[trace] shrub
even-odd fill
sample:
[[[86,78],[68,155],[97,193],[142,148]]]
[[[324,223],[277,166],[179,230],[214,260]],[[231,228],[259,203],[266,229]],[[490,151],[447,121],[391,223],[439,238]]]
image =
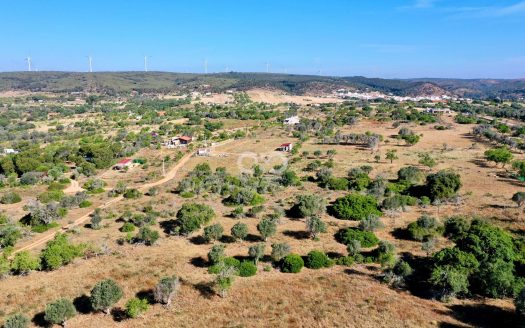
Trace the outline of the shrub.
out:
[[[363,231],[372,231],[372,232],[378,229],[383,227],[383,224],[378,216],[373,215],[369,215],[364,219],[360,221],[359,225],[359,229]]]
[[[254,206],[249,209],[246,216],[254,218],[258,217],[259,214],[264,211],[264,206],[260,205],[261,206]]]
[[[87,200],[84,200],[80,202],[79,205],[80,208],[86,208],[91,206],[92,204],[92,202]]]
[[[59,202],[65,195],[63,191],[61,190],[54,190],[52,191],[47,191],[40,194],[37,198],[39,201],[46,204],[52,201]]]
[[[215,215],[215,214],[212,208],[208,206],[203,204],[189,203],[185,203],[177,213],[177,222],[180,228],[180,232],[183,234],[188,234],[197,230],[204,224],[209,223]]]
[[[381,267],[391,267],[395,264],[394,247],[390,242],[384,241],[380,241],[377,249],[375,250],[377,262],[381,264]]]
[[[253,276],[256,274],[257,270],[257,268],[255,264],[249,261],[244,261],[240,263],[239,268],[239,275],[242,277],[248,277]]]
[[[453,240],[457,240],[465,236],[468,231],[470,227],[470,223],[464,217],[458,216],[454,216],[447,219],[444,224],[444,236]]]
[[[58,233],[54,238],[54,239],[48,242],[45,249],[41,252],[41,260],[42,268],[48,270],[54,270],[64,265],[68,264],[76,258],[83,255],[84,247],[83,245],[74,245],[69,242],[68,237],[64,234]]]
[[[222,262],[225,257],[225,245],[219,244],[218,245],[214,245],[209,252],[207,256],[208,256],[208,260],[212,265],[215,264]]]
[[[307,268],[314,269],[319,269],[325,267],[329,267],[333,265],[333,261],[323,252],[314,250],[310,252],[309,252],[306,259],[306,263],[305,264]]]
[[[234,276],[236,273],[236,269],[232,267],[224,265],[223,265],[221,266],[220,266],[216,277],[215,284],[218,290],[221,297],[226,297],[228,291],[231,287],[234,281]]]
[[[320,233],[323,233],[327,231],[327,227],[326,225],[319,216],[313,216],[306,219],[306,230],[310,235],[312,239],[316,239]]]
[[[407,166],[409,167],[404,167],[399,170],[397,174],[398,176],[398,180],[401,181],[405,181],[409,183],[411,185],[420,184],[424,182],[425,176],[422,170],[414,166]]]
[[[176,295],[180,286],[180,282],[178,276],[174,276],[170,277],[163,277],[155,287],[153,292],[154,298],[156,302],[170,306],[173,299]]]
[[[432,174],[427,177],[427,185],[429,196],[432,200],[441,200],[449,198],[455,195],[462,185],[460,175],[454,172],[450,171],[443,170],[435,174]]]
[[[359,240],[353,239],[355,240],[350,240],[347,245],[347,251],[349,256],[354,257],[358,255],[360,253],[361,249],[361,243]]]
[[[236,223],[231,229],[231,235],[236,239],[238,239],[243,240],[248,234],[248,227],[246,224],[242,223]]]
[[[356,194],[349,194],[349,195],[339,198],[335,201],[332,210],[333,213],[336,218],[347,220],[361,220],[371,215],[375,215],[380,216],[382,213],[378,210],[377,206],[377,202],[375,198],[371,196],[367,196]]]
[[[48,322],[52,324],[57,324],[65,326],[66,321],[70,319],[76,315],[76,311],[74,305],[70,300],[66,299],[60,299],[56,301],[47,305],[45,309],[45,315],[44,319]]]
[[[131,318],[136,318],[146,311],[149,307],[148,301],[145,299],[140,299],[136,297],[129,299],[125,306],[126,312],[126,314]]]
[[[325,212],[326,208],[326,203],[325,199],[316,195],[313,194],[309,195],[298,195],[295,204],[292,208],[291,211],[294,216],[301,218],[309,217],[315,215],[319,215]]]
[[[417,198],[406,195],[395,195],[384,199],[381,206],[383,209],[390,210],[395,210],[402,209],[404,210],[406,206],[413,206],[417,204]]]
[[[142,195],[142,194],[139,190],[135,189],[128,189],[124,192],[123,196],[124,198],[129,199],[137,199],[141,197]]]
[[[265,248],[265,244],[263,243],[259,243],[249,247],[248,254],[254,261],[256,265],[261,257],[262,258],[264,256]]]
[[[297,273],[301,271],[301,270],[304,266],[304,262],[301,256],[300,256],[296,254],[290,254],[286,256],[282,259],[282,261],[281,268],[282,272],[291,273]]]
[[[414,240],[419,241],[429,240],[428,239],[437,235],[443,230],[436,219],[427,215],[423,215],[416,221],[409,224],[407,228],[408,235]]]
[[[484,154],[487,160],[488,161],[492,161],[496,163],[496,164],[501,163],[503,167],[507,164],[511,162],[513,157],[512,153],[510,152],[508,148],[504,146],[505,147],[500,147],[492,149],[487,150]]]
[[[98,282],[91,291],[90,302],[92,308],[96,311],[103,311],[107,314],[109,314],[110,307],[116,303],[122,298],[123,294],[121,287],[115,282],[112,280],[109,279]]]
[[[25,328],[29,327],[29,325],[30,321],[28,317],[23,314],[19,313],[18,313],[8,317],[4,323],[3,328]]]
[[[290,170],[285,170],[281,175],[281,177],[279,181],[281,185],[286,186],[284,187],[293,186],[297,186],[301,184],[300,180],[297,176],[296,173]]]
[[[219,224],[214,224],[204,228],[204,238],[208,243],[213,241],[222,238],[224,232],[224,228]]]
[[[88,193],[95,194],[104,192],[104,188],[106,184],[103,180],[97,179],[89,179],[82,187],[88,191]]]
[[[124,223],[120,230],[122,232],[133,232],[135,229],[136,228],[134,224],[130,222],[125,222],[127,223]]]
[[[158,231],[152,229],[146,226],[140,228],[137,234],[134,238],[133,241],[136,243],[142,243],[148,246],[154,245],[160,236]]]
[[[14,224],[9,224],[1,225],[0,223],[0,248],[11,247],[15,245],[18,240],[22,237],[22,232],[20,228],[16,225]]]
[[[11,263],[11,269],[17,274],[23,275],[28,273],[31,271],[36,270],[40,268],[40,262],[38,258],[33,256],[29,251],[21,251],[15,255]]]
[[[354,228],[347,228],[346,230],[342,230],[338,233],[337,238],[342,244],[348,245],[351,241],[356,240],[360,242],[361,246],[367,248],[372,247],[378,244],[379,240],[372,231],[364,231]]]
[[[349,188],[349,183],[347,179],[345,178],[330,177],[326,183],[326,187],[331,190],[348,190]]]
[[[523,206],[522,205],[525,201],[525,192],[516,192],[512,197],[512,199],[510,199],[518,205],[518,207],[519,207]]]
[[[14,192],[6,192],[8,193],[3,194],[1,198],[0,199],[0,203],[3,204],[13,204],[18,203],[22,200],[20,195]]]
[[[271,256],[274,261],[279,261],[284,257],[291,253],[291,247],[286,243],[277,243],[271,245],[272,249]]]
[[[349,267],[352,266],[355,261],[354,257],[352,256],[341,256],[343,257],[339,257],[336,261],[336,264],[345,266]]]
[[[264,218],[257,224],[257,229],[266,242],[267,238],[273,236],[276,232],[277,228],[276,224],[274,220],[270,218]]]

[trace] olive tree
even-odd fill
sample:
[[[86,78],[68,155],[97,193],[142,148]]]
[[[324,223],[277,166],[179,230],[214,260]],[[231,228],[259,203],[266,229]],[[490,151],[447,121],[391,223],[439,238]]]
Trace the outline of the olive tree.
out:
[[[123,292],[120,286],[114,281],[109,279],[98,282],[91,291],[90,301],[92,308],[96,311],[102,311],[108,314],[110,310],[111,306],[118,302],[123,296]]]
[[[248,234],[248,228],[246,224],[242,223],[238,222],[240,223],[236,223],[231,229],[231,235],[236,239],[243,240]]]
[[[155,287],[153,292],[155,301],[159,303],[164,304],[169,307],[171,304],[172,300],[176,295],[180,287],[180,280],[176,275],[171,277],[165,277],[161,279]]]
[[[45,309],[45,320],[50,323],[65,326],[67,321],[76,315],[76,311],[74,305],[70,300],[66,299],[60,299],[56,301],[47,305]]]
[[[318,216],[312,216],[306,219],[306,229],[307,231],[310,235],[312,239],[316,239],[320,233],[323,233],[327,231],[327,227],[325,222]]]
[[[251,246],[250,245],[248,252],[249,256],[253,258],[255,264],[257,264],[260,258],[264,257],[265,245],[264,243],[259,243]]]

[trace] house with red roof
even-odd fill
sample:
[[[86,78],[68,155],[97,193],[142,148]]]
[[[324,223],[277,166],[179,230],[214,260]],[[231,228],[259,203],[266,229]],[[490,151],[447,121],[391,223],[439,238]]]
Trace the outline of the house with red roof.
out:
[[[286,152],[290,152],[291,151],[293,147],[292,143],[284,143],[280,145],[277,150]]]

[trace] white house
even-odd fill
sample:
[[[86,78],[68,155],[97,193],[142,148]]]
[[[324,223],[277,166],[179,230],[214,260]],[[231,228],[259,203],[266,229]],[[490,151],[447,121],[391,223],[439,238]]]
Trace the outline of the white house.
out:
[[[283,143],[285,144],[281,144],[278,148],[279,151],[289,152],[291,151],[293,147],[292,143]]]
[[[6,148],[5,148],[3,151],[4,154],[17,154],[20,152],[14,149]]]
[[[283,123],[286,125],[295,125],[300,123],[300,118],[297,116],[291,116],[293,117],[286,118]]]

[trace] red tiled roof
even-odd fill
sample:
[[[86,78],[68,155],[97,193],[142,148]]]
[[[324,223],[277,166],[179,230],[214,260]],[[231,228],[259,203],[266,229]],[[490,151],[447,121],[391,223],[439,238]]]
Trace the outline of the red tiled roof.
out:
[[[192,139],[192,137],[187,136],[183,136],[178,139],[186,141],[191,141]]]
[[[132,160],[130,159],[124,159],[120,161],[116,164],[121,164],[121,165],[130,163]]]
[[[290,143],[284,143],[283,145],[282,143],[280,147],[287,147],[293,145]]]

